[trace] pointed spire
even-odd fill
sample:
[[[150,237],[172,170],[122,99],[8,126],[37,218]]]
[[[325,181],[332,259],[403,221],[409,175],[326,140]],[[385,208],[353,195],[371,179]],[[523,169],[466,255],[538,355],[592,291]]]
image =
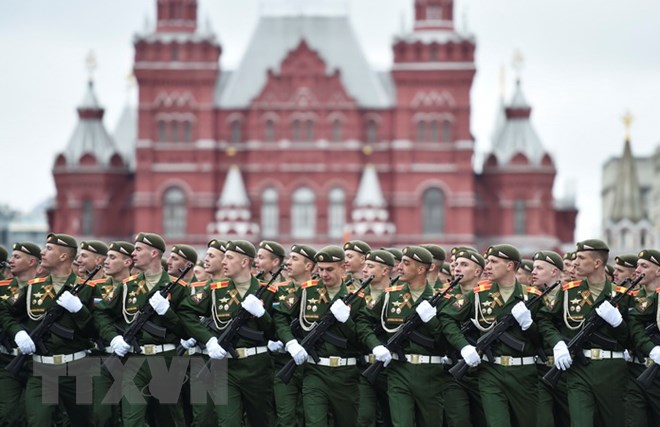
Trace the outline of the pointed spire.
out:
[[[229,207],[245,207],[249,206],[249,201],[244,183],[238,166],[232,165],[229,169],[218,204],[218,206]]]
[[[351,235],[358,236],[363,236],[369,234],[373,234],[378,236],[394,234],[396,230],[395,225],[387,220],[389,216],[384,197],[380,185],[375,166],[369,163],[365,168],[363,172],[356,197],[353,204],[352,219],[352,223],[348,225],[348,231]]]
[[[240,237],[248,239],[257,237],[259,230],[259,226],[251,220],[250,203],[242,176],[240,170],[237,165],[232,165],[229,169],[222,191],[217,203],[216,222],[209,224],[208,230],[211,234],[236,238]]]
[[[623,155],[619,163],[619,169],[615,185],[614,196],[613,210],[611,214],[611,220],[616,221],[627,219],[635,223],[647,217],[642,201],[635,160],[632,154],[630,140],[626,138],[625,142]]]

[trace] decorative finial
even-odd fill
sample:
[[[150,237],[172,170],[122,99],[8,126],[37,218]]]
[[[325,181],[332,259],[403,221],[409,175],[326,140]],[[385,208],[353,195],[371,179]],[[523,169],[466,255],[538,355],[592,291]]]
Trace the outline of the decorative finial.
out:
[[[632,123],[634,120],[634,118],[630,112],[631,111],[626,111],[626,113],[622,116],[622,120],[624,124],[625,130],[625,137],[626,141],[630,141],[630,131]]]
[[[524,57],[521,52],[517,49],[514,54],[512,61],[512,66],[516,72],[516,80],[520,80],[521,73],[524,65]]]
[[[235,156],[237,151],[235,147],[228,147],[226,150],[226,154],[228,157],[232,157]]]
[[[91,50],[90,50],[85,59],[85,64],[89,74],[89,79],[91,82],[93,75],[93,73],[97,66],[97,62],[96,57],[93,51]]]
[[[506,69],[504,65],[501,65],[499,79],[500,77],[500,100],[504,100],[506,92],[505,90],[506,88]]]
[[[370,156],[373,152],[373,148],[369,145],[364,145],[362,149],[363,154],[367,155],[365,156]]]

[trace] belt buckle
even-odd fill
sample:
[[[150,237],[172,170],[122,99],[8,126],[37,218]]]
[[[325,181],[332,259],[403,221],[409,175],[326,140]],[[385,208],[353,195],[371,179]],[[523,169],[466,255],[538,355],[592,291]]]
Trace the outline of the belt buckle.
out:
[[[654,364],[654,361],[649,357],[644,361],[645,363],[643,364],[647,367],[648,367]]]
[[[330,356],[329,359],[329,366],[332,367],[339,367],[340,365],[341,358],[337,356]]]
[[[591,357],[589,357],[593,360],[601,360],[603,355],[602,354],[601,349],[591,349]]]
[[[64,355],[58,354],[60,355],[54,355],[53,358],[53,364],[60,365],[64,363]]]
[[[237,348],[236,350],[239,359],[242,359],[247,357],[247,349],[245,348]]]
[[[376,358],[374,354],[369,354],[368,357],[368,362],[369,364],[373,364],[376,363]]]
[[[554,356],[549,356],[547,357],[546,366],[550,367],[554,365]]]
[[[151,355],[155,354],[155,345],[151,344],[148,344],[144,345],[144,354],[147,355]]]
[[[500,356],[500,365],[503,366],[511,366],[511,356]]]
[[[410,363],[413,364],[419,364],[421,363],[420,359],[420,355],[418,354],[411,354],[410,357]]]

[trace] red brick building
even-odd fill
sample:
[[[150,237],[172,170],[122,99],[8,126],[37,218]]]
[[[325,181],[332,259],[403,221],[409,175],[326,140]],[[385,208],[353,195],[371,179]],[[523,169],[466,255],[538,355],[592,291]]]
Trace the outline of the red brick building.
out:
[[[112,137],[102,125],[103,112],[91,85],[79,111],[80,121],[65,150],[56,158],[53,172],[57,190],[55,205],[49,214],[51,229],[80,236],[127,238],[137,231],[161,232],[168,241],[202,245],[211,237],[273,238],[283,242],[336,243],[350,236],[378,245],[402,245],[413,242],[434,242],[447,246],[460,243],[483,247],[502,240],[519,245],[525,252],[572,243],[576,212],[574,205],[553,201],[552,190],[556,168],[529,122],[531,110],[518,83],[511,104],[503,106],[493,145],[480,174],[474,170],[475,142],[470,130],[470,91],[475,71],[475,39],[454,29],[453,0],[414,0],[415,20],[413,32],[397,36],[393,44],[394,61],[389,72],[376,72],[368,63],[346,15],[262,15],[237,70],[222,68],[222,48],[214,33],[197,25],[197,0],[158,0],[156,29],[134,36],[134,70],[140,94],[137,111],[128,107]]]

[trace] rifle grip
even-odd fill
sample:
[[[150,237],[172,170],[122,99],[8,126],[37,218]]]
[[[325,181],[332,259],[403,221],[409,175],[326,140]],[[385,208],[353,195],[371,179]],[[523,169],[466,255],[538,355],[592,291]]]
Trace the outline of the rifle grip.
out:
[[[384,362],[380,361],[376,361],[376,362],[372,364],[368,367],[362,372],[362,376],[366,378],[368,382],[373,386],[376,382],[377,378],[382,369],[384,369]]]
[[[465,361],[466,360],[460,360],[456,365],[449,369],[450,374],[454,377],[455,380],[460,381],[465,374],[466,374],[469,367]]]
[[[553,389],[556,388],[557,384],[559,381],[562,374],[562,371],[557,368],[558,367],[553,366],[542,378],[543,381]]]

